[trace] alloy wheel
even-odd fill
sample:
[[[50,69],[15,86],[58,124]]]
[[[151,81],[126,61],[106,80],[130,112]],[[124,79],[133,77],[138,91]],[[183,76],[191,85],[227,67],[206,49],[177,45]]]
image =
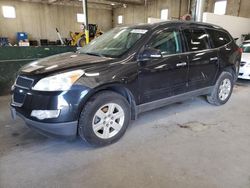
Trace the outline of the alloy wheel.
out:
[[[221,82],[221,84],[219,88],[219,98],[221,101],[225,101],[228,97],[230,94],[232,85],[230,80],[227,78],[225,79]]]
[[[124,111],[121,106],[115,103],[109,103],[100,107],[96,112],[93,118],[92,125],[93,130],[97,137],[104,139],[108,139],[116,135],[121,129],[124,123],[125,115]]]

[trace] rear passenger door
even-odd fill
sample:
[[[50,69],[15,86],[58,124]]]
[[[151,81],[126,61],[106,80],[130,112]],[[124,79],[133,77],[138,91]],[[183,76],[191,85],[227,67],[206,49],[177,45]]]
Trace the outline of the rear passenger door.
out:
[[[189,61],[188,84],[188,91],[191,91],[207,87],[213,85],[214,83],[219,66],[218,61],[218,51],[217,49],[213,49],[212,50],[210,41],[209,36],[204,29],[200,28],[184,28],[182,31],[183,34],[186,42],[186,46],[188,53]]]
[[[232,58],[232,54],[238,49],[234,47],[234,46],[238,47],[235,45],[233,45],[234,42],[226,32],[214,29],[206,29],[211,39],[212,39],[213,47],[218,49],[219,55],[219,59],[220,65],[230,64],[234,64],[235,62],[235,58]],[[235,67],[238,68],[238,66]],[[238,73],[238,70],[237,71]]]

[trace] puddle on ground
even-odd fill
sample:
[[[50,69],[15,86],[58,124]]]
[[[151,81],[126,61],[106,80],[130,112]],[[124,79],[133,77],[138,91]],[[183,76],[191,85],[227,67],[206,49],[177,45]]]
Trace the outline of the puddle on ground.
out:
[[[192,122],[188,122],[183,124],[177,124],[180,128],[184,128],[189,129],[195,132],[198,132],[203,131],[209,128],[212,124],[207,124],[196,121],[190,121]]]
[[[16,132],[13,132],[11,135],[14,137],[21,135],[20,134]]]

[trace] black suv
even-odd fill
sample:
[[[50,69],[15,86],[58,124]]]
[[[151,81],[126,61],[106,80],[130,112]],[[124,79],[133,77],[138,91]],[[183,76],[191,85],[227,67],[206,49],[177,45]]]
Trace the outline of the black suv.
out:
[[[96,39],[75,53],[67,53],[53,56],[30,63],[21,69],[12,88],[11,112],[14,118],[17,113],[25,121],[28,126],[44,134],[70,137],[78,135],[89,143],[97,145],[105,145],[117,141],[124,133],[131,119],[134,120],[140,113],[195,96],[206,95],[209,103],[216,105],[221,105],[227,102],[232,92],[234,82],[237,78],[241,56],[241,51],[228,32],[217,26],[192,22],[161,22],[163,23],[139,25],[128,27],[115,28]]]

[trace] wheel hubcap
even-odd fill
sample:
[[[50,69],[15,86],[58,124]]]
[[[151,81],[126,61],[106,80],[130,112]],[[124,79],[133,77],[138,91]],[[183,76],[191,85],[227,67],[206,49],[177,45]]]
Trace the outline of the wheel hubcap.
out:
[[[219,88],[219,96],[220,100],[221,100],[223,101],[227,99],[230,94],[231,89],[232,85],[231,87],[231,81],[228,79],[224,79],[221,83],[220,87]]]
[[[121,106],[115,103],[108,103],[99,108],[95,114],[92,123],[93,131],[99,138],[106,139],[110,138],[116,135],[121,129],[124,123],[125,115],[123,110]]]

